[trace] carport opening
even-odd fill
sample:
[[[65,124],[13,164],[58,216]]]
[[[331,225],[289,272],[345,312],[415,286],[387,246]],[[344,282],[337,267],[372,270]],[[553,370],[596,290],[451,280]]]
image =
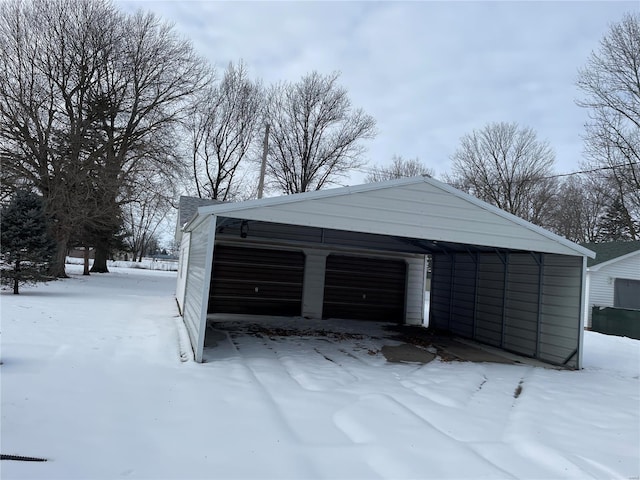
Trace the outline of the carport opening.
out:
[[[420,288],[419,297],[427,307],[428,316],[423,317],[421,326],[490,345],[508,351],[562,365],[577,364],[579,337],[572,323],[573,310],[577,311],[575,327],[579,326],[581,257],[574,257],[456,243],[228,218],[220,218],[217,225],[209,306],[209,313],[233,313],[263,315],[280,315],[303,318],[309,300],[306,289],[316,289],[315,299],[320,298],[319,315],[311,318],[333,318],[381,320],[408,322],[407,294]],[[305,270],[305,253],[319,251],[327,253],[321,277],[315,277]],[[416,277],[397,268],[403,257],[421,257],[427,264]],[[551,324],[543,331],[543,311],[553,319],[564,317],[564,324],[557,328]],[[220,258],[229,258],[230,251],[236,259],[224,265]],[[547,292],[547,304],[543,305],[543,292]],[[402,285],[392,278],[405,278]],[[555,290],[564,292],[555,300]],[[383,282],[390,282],[380,289],[375,288]],[[566,297],[576,304],[568,305]]]

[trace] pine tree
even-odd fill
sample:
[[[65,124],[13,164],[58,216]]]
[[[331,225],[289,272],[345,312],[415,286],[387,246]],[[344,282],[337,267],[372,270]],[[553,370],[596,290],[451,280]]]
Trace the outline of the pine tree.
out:
[[[2,208],[0,215],[1,228],[0,237],[0,282],[5,285],[13,285],[13,294],[19,294],[19,284],[25,284],[45,281],[53,279],[46,275],[46,271],[55,251],[55,244],[49,235],[42,197],[26,190],[19,190],[15,195],[10,203]]]
[[[606,209],[604,215],[600,218],[599,225],[600,229],[599,236],[599,241],[610,241],[631,240],[635,239],[631,231],[632,220],[627,210],[619,197],[614,199]]]

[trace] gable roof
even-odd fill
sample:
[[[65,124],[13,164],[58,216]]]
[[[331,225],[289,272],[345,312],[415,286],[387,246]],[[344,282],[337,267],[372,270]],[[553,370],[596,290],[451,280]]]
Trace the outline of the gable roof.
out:
[[[179,243],[182,236],[182,227],[196,216],[199,207],[203,206],[220,204],[223,201],[212,199],[206,199],[197,197],[183,196],[179,196],[178,217],[176,225],[175,236],[176,241]]]
[[[593,252],[570,241],[434,179],[424,176],[296,194],[232,203],[199,207],[197,217],[186,226],[186,230],[192,229],[209,215],[261,221],[403,237],[520,250],[579,256],[594,256]]]
[[[636,241],[618,241],[599,243],[586,243],[580,244],[584,247],[595,252],[597,256],[595,259],[589,259],[587,265],[588,268],[596,266],[601,267],[603,263],[612,263],[628,255],[636,252],[640,252],[640,240]]]

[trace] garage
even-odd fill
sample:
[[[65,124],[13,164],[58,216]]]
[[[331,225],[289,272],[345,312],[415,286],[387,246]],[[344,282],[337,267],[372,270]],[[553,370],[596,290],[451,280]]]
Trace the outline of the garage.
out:
[[[396,260],[338,255],[332,255],[327,256],[323,308],[323,318],[339,318],[363,320],[402,322],[405,301],[406,265],[403,260]]]
[[[422,325],[556,365],[580,369],[586,259],[595,257],[593,252],[431,178],[422,176],[385,182],[234,203],[200,206],[193,218],[179,227],[176,239],[181,245],[177,299],[197,360],[201,362],[206,326],[213,312],[292,316],[311,319],[346,318]],[[424,317],[425,285],[427,257],[432,259],[429,319]]]
[[[219,245],[215,248],[213,260],[213,273],[211,283],[208,313],[258,314],[292,316],[301,315],[304,265],[304,254],[300,251],[252,248],[224,245]]]

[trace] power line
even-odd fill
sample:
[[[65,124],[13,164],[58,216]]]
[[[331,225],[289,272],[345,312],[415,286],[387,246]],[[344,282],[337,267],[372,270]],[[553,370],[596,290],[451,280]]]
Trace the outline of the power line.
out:
[[[542,178],[546,179],[547,178],[556,178],[570,176],[574,175],[594,173],[599,171],[608,170],[612,170],[617,168],[635,166],[640,164],[640,162],[633,162],[629,163],[626,163],[615,165],[600,167],[592,169],[560,174],[556,174],[548,176]]]
[[[539,179],[548,179],[572,176],[576,175],[594,173],[599,171],[610,170],[617,169],[615,168],[630,167],[640,165],[640,162],[633,162],[629,163],[625,163],[594,168],[592,169],[576,171],[567,173],[563,173],[555,174],[547,176],[539,177]],[[354,171],[367,174],[372,173],[378,173],[378,167],[361,167],[354,169]]]

